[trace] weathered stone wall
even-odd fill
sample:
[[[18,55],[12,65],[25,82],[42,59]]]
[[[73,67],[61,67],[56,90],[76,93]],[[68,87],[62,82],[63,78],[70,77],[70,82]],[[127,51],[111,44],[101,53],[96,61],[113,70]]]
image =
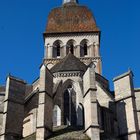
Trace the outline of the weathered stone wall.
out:
[[[105,89],[109,89],[109,82],[106,78],[101,75],[97,73],[95,74],[96,80],[96,81],[102,85]]]
[[[33,90],[33,86],[31,85],[26,85],[25,98],[28,96],[29,96],[29,95]]]
[[[36,113],[37,115],[37,109],[35,108],[36,109],[32,109],[30,113],[29,112],[28,116],[25,117],[23,121],[23,137],[26,137],[36,132],[36,123],[37,119],[35,118],[37,118]]]
[[[1,135],[2,128],[3,118],[4,104],[5,91],[5,87],[0,87],[0,133]]]
[[[110,139],[115,137],[115,132],[114,119],[114,115],[112,111],[108,108],[102,107],[100,107],[100,117],[101,117],[99,122],[101,131],[102,131],[101,134],[101,139],[107,138],[105,139]]]
[[[52,91],[53,93],[53,77],[49,70],[45,67],[47,66],[42,65],[41,69],[40,70],[40,78],[39,85],[40,83],[39,94],[38,106],[37,117],[37,126],[36,139],[39,140],[43,140],[48,136],[49,136],[52,130],[53,123],[52,119],[53,111],[53,102],[52,98],[53,94]]]
[[[101,84],[98,83],[96,84],[97,88],[97,98],[100,105],[104,107],[109,108],[114,101],[113,95],[110,95],[112,94],[108,91],[110,90],[108,90],[101,85]]]
[[[139,130],[140,128],[140,89],[135,89],[135,93],[136,101],[136,109],[138,117]]]
[[[98,111],[98,105],[97,98],[96,85],[95,76],[95,72],[93,68],[88,68],[83,77],[84,96],[84,101],[85,117],[85,129],[86,133],[91,139],[92,140],[100,140],[100,132],[99,128]]]
[[[25,110],[24,111],[25,113],[24,114],[25,117],[28,116],[28,115],[33,109],[38,108],[38,99],[39,97],[38,97],[38,94],[39,94],[38,91],[35,91],[36,92],[30,93],[30,95],[29,95],[30,96],[29,99],[27,101],[25,101],[25,105],[24,105]],[[30,95],[31,95],[31,96]]]
[[[38,101],[38,91],[34,91],[32,92],[24,99],[26,99],[25,101],[24,110],[24,114],[23,129],[23,137],[29,136],[30,135],[36,132],[36,125],[37,127],[36,123],[37,119],[36,113],[37,115]]]
[[[4,137],[4,140],[11,140],[9,139],[17,140],[21,138],[22,136],[22,127],[24,115],[24,100],[26,84],[25,82],[16,78],[10,76],[7,78],[6,91],[4,102],[4,107],[3,124],[3,128],[2,132]]]
[[[34,81],[32,85],[34,91],[35,90],[38,88],[39,88],[39,79],[39,78],[35,80],[37,81]]]
[[[53,88],[54,88],[53,93],[53,110],[55,106],[58,106],[60,109],[60,113],[58,114],[62,116],[53,116],[53,119],[55,117],[59,117],[61,119],[59,124],[63,125],[64,123],[64,118],[63,117],[64,113],[63,110],[64,112],[63,99],[62,85],[62,81],[57,81],[59,82],[52,84],[54,85]],[[52,125],[55,126],[55,124]]]
[[[136,110],[136,104],[135,100],[133,84],[133,79],[132,81],[133,76],[131,71],[128,72],[114,79],[115,94],[116,106],[117,117],[119,129],[119,136],[125,139],[130,139],[137,140],[139,139],[138,128],[138,123],[136,111],[133,110]]]

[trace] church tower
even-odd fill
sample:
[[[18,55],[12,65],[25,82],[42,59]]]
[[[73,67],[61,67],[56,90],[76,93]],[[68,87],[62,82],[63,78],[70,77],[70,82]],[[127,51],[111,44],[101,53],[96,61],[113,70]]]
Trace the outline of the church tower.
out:
[[[100,31],[96,24],[96,22],[94,16],[93,16],[91,11],[85,6],[81,6],[78,2],[77,0],[63,0],[63,3],[61,7],[56,8],[52,9],[50,13],[49,14],[48,21],[45,32],[44,31],[45,48],[45,52],[44,61],[48,68],[52,67],[67,55],[69,51],[87,65],[94,64],[95,69],[97,73],[101,74],[102,71],[101,66],[100,47]]]
[[[63,0],[62,6],[51,10],[48,20],[44,35],[45,48],[44,55],[44,59],[42,64],[40,67],[40,74],[36,80],[31,84],[28,83],[24,80],[11,75],[8,75],[5,86],[0,86],[0,140],[51,140],[55,139],[60,140],[90,140],[140,140],[140,88],[135,89],[133,85],[133,74],[131,70],[113,79],[115,90],[112,92],[109,87],[109,81],[101,75],[101,70],[100,41],[100,31],[96,24],[95,18],[87,7],[79,5],[78,0]]]

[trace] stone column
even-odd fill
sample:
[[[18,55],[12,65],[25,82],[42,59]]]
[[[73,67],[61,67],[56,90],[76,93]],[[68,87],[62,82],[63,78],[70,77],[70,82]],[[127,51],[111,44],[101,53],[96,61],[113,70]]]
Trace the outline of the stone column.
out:
[[[100,131],[98,121],[98,106],[96,92],[97,88],[96,90],[95,72],[94,68],[88,68],[85,74],[84,75],[83,79],[84,95],[84,101],[85,117],[85,131],[87,135],[92,139],[90,140],[100,140]]]
[[[44,140],[50,135],[52,131],[53,121],[52,122],[53,108],[52,94],[53,82],[53,77],[49,70],[45,67],[47,66],[42,65],[41,69],[40,70],[40,79],[39,83],[40,81],[39,96],[38,106],[37,121],[37,127],[36,136],[36,140]]]
[[[100,44],[96,43],[94,44],[95,50],[95,56],[98,57],[100,56],[99,45]]]
[[[53,46],[48,45],[47,47],[48,49],[47,48],[48,52],[47,54],[49,55],[47,55],[50,60],[53,56]]]
[[[90,45],[89,46],[90,53],[87,55],[90,57],[94,57],[95,56],[94,53],[94,45],[92,44]]]
[[[8,76],[6,86],[6,93],[4,103],[4,109],[3,120],[2,135],[0,136],[0,140],[21,140],[22,136],[23,123],[24,115],[24,99],[26,87],[26,83],[24,81],[11,76]]]
[[[76,45],[75,48],[75,55],[76,57],[80,57],[80,48],[81,50],[80,45]]]
[[[63,47],[63,57],[67,56],[66,55],[66,45],[61,46]]]
[[[65,46],[61,46],[60,49],[60,58],[63,58],[67,55],[66,54]]]
[[[45,44],[44,49],[44,59],[47,59],[47,55],[48,49],[47,51],[48,48]]]

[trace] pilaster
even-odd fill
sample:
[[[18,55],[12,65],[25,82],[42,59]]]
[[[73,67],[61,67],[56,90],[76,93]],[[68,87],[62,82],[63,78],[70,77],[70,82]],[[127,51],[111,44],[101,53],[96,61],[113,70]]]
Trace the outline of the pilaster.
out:
[[[53,108],[52,95],[53,81],[53,77],[49,70],[47,69],[45,65],[42,65],[41,69],[40,70],[40,79],[39,84],[40,82],[39,97],[38,106],[37,121],[37,125],[36,140],[43,140],[49,136],[51,134],[52,130],[53,121],[52,120]]]
[[[95,53],[94,46],[92,43],[90,46],[89,44],[90,50],[90,55],[89,53],[90,57],[95,57]]]
[[[75,48],[75,55],[76,57],[80,57],[80,45],[76,45]]]
[[[83,77],[84,96],[84,101],[85,117],[85,131],[87,135],[92,139],[90,140],[100,140],[100,131],[98,121],[98,106],[96,92],[97,89],[96,88],[95,81],[96,83],[95,78],[95,72],[94,68],[88,68],[86,72]]]
[[[99,45],[98,43],[94,43],[95,51],[95,56],[98,57],[100,56]]]
[[[52,58],[53,56],[53,46],[48,45],[47,48],[48,52],[47,53],[47,58]]]

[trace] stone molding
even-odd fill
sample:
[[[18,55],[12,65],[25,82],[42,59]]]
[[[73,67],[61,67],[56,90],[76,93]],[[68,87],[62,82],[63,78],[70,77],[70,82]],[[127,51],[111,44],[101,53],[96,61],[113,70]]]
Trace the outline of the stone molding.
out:
[[[83,75],[83,73],[78,71],[79,72],[74,71],[76,72],[72,71],[74,72],[58,72],[53,74],[55,78],[62,77],[79,77]]]
[[[83,97],[84,99],[89,92],[90,91],[97,91],[97,88],[89,88],[85,93]]]
[[[24,102],[16,101],[12,99],[7,99],[3,101],[5,102],[9,101],[7,102],[12,102],[16,104],[24,105]]]
[[[137,98],[133,95],[129,96],[128,96],[120,98],[115,100],[116,103],[130,98],[135,98],[133,99]]]
[[[15,137],[22,138],[22,135],[21,135],[14,133],[7,132],[5,133],[0,134],[0,136],[4,136],[5,134],[5,136],[9,135]]]
[[[84,130],[84,133],[86,133],[86,131],[87,131],[91,128],[99,129],[100,131],[100,126],[97,124],[93,125],[91,125],[87,128]]]
[[[46,91],[40,91],[37,93],[44,93],[49,97],[52,99],[52,96]]]
[[[26,97],[24,103],[24,104],[30,100],[33,96],[39,92],[38,88],[32,92],[27,96]]]
[[[49,59],[45,59],[43,60],[45,64],[55,64],[61,61],[63,58],[62,59],[60,58],[51,58]],[[79,59],[83,62],[87,60],[93,61],[96,60],[101,60],[101,57],[80,57]]]
[[[68,33],[62,34],[63,33],[53,34],[45,34],[45,37],[48,38],[52,38],[65,37],[70,37],[83,36],[97,36],[101,34],[98,32],[93,32],[87,33],[89,32],[82,32],[84,33],[81,32],[79,33],[70,33],[72,34]]]
[[[125,133],[118,136],[118,138],[124,137],[134,134],[139,134],[139,131],[130,131],[132,132]]]

